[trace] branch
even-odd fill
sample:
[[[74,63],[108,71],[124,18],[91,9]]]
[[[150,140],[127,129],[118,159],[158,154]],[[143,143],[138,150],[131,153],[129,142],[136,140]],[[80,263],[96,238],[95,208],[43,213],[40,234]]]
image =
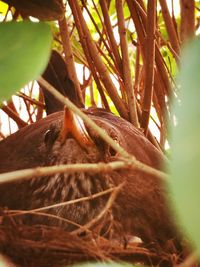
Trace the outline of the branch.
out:
[[[99,52],[95,43],[91,35],[83,16],[81,9],[77,0],[69,0],[69,3],[73,13],[74,17],[75,20],[77,16],[78,16],[80,24],[81,24],[82,33],[84,34],[85,41],[93,61],[94,61],[95,65],[96,68],[107,91],[109,95],[116,107],[122,117],[127,119],[128,118],[128,114],[127,109],[125,105],[119,96],[110,76],[109,71],[108,71],[99,54]],[[79,27],[76,29],[80,30]],[[79,34],[80,36],[80,31]]]
[[[47,176],[53,175],[57,173],[62,173],[87,172],[91,172],[95,173],[104,172],[108,172],[119,169],[124,168],[126,168],[130,165],[126,162],[120,161],[115,161],[117,162],[105,163],[99,163],[95,164],[91,163],[85,164],[73,164],[52,166],[44,167],[40,167],[21,170],[0,174],[0,184],[7,182],[11,182],[20,179],[28,179],[36,177]]]
[[[100,0],[99,3],[100,4],[105,24],[108,37],[108,40],[110,44],[111,50],[112,48],[113,56],[114,54],[116,64],[119,71],[120,73],[122,68],[122,64],[121,59],[116,42],[113,31],[108,11],[108,5],[106,0]]]
[[[19,128],[25,127],[27,124],[26,122],[22,120],[19,116],[19,114],[18,114],[14,111],[8,106],[5,105],[0,108],[8,115],[8,116],[14,120]]]
[[[101,85],[101,83],[99,77],[97,73],[96,66],[94,63],[94,62],[91,57],[91,53],[87,45],[85,35],[82,29],[82,27],[79,16],[78,15],[75,7],[74,6],[73,1],[70,6],[71,8],[76,26],[77,30],[79,34],[80,43],[81,43],[87,62],[87,64],[85,62],[84,65],[85,65],[89,68],[92,74],[97,85],[98,90],[105,108],[110,111],[109,107],[104,91]],[[88,66],[86,65],[88,64]]]
[[[132,81],[130,65],[128,51],[128,47],[126,33],[124,16],[123,11],[123,5],[122,0],[116,0],[116,6],[118,22],[118,26],[120,39],[120,43],[122,55],[123,76],[124,83],[127,95],[129,108],[130,118],[130,122],[137,127],[139,127],[136,104],[136,99],[134,94]]]
[[[153,1],[148,1],[147,10],[147,23],[146,27],[147,31],[146,42],[146,51],[145,72],[145,87],[144,91],[143,108],[142,113],[141,126],[145,131],[147,135],[149,120],[151,107],[153,95],[154,83],[154,77],[155,55],[155,42],[156,20],[156,0],[151,0]]]
[[[63,19],[59,21],[59,25],[62,42],[65,56],[65,60],[69,77],[74,83],[78,97],[79,97],[80,103],[84,105],[83,97],[82,94],[76,72],[75,67],[72,50],[71,46],[70,39],[69,31],[67,23],[65,16]]]
[[[185,41],[190,38],[194,37],[195,33],[195,1],[193,0],[180,0],[181,14],[181,20],[180,29],[181,37],[182,41]]]
[[[89,228],[92,226],[101,219],[104,215],[111,207],[117,195],[121,189],[123,187],[124,183],[122,183],[117,186],[108,189],[88,196],[59,203],[43,207],[30,210],[10,210],[6,211],[6,214],[13,217],[20,216],[27,214],[32,214],[40,216],[43,216],[56,219],[57,220],[64,222],[66,222],[75,226],[79,228],[78,229],[71,232],[71,234],[79,234],[84,231],[90,232]],[[59,216],[49,213],[44,213],[42,212],[53,208],[54,208],[66,206],[74,204],[85,201],[89,201],[100,197],[105,195],[110,194],[111,192],[111,194],[108,200],[105,205],[104,209],[95,217],[90,221],[84,225],[81,225],[75,222]]]
[[[90,228],[98,222],[109,210],[112,206],[112,205],[121,189],[123,187],[124,183],[121,184],[117,186],[118,187],[113,188],[113,190],[105,206],[101,212],[95,217],[90,221],[84,225],[82,226],[87,229],[89,229]],[[79,234],[84,231],[80,228],[80,229],[75,230],[71,233],[75,234]]]
[[[169,11],[166,1],[167,0],[159,0],[162,12],[163,17],[165,22],[166,27],[169,37],[169,39],[171,43],[173,49],[179,56],[180,52],[180,46],[177,34],[171,17]]]
[[[120,169],[132,169],[139,170],[143,172],[154,176],[164,180],[168,179],[169,177],[168,175],[162,172],[140,162],[133,158],[129,160],[118,161],[107,163],[101,163],[76,164],[60,165],[56,166],[40,167],[21,170],[0,174],[0,184],[16,181],[20,179],[28,179],[40,177],[53,175],[57,173],[69,173],[80,172],[105,173]]]
[[[54,208],[63,207],[61,206],[66,206],[82,202],[94,199],[108,194],[111,193],[119,187],[113,187],[106,190],[93,194],[88,196],[75,199],[58,203],[56,204],[45,206],[43,207],[30,210],[9,210],[6,212],[12,215],[10,216],[15,216],[27,214],[31,213],[35,213],[47,210]],[[120,187],[121,189],[121,184]]]

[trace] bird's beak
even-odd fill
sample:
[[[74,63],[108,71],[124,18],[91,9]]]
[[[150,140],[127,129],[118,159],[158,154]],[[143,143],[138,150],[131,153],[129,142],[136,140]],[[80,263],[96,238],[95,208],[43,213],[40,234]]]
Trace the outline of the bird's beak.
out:
[[[74,113],[66,107],[65,106],[64,112],[64,116],[63,123],[58,139],[61,143],[64,143],[67,137],[71,135],[79,144],[80,146],[85,147],[89,146],[94,145],[94,143],[88,133],[86,129],[83,121],[78,115]]]

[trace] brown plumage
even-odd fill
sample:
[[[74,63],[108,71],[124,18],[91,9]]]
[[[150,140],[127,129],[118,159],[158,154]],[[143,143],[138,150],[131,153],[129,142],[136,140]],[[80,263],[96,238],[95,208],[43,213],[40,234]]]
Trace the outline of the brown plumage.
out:
[[[176,232],[167,208],[165,187],[159,179],[141,172],[132,170],[120,170],[108,174],[102,173],[96,174],[90,173],[60,174],[8,184],[4,184],[0,185],[0,206],[12,209],[32,209],[86,196],[102,191],[112,186],[117,185],[125,181],[125,184],[115,201],[112,208],[113,228],[114,235],[118,236],[122,238],[130,235],[137,236],[147,243],[157,242],[162,248],[168,240],[176,237]],[[22,129],[0,142],[0,173],[26,168],[41,166],[47,166],[56,164],[108,162],[113,161],[118,159],[118,155],[103,141],[98,136],[93,130],[88,129],[89,134],[95,145],[86,150],[73,136],[68,135],[63,143],[58,138],[62,123],[63,116],[63,112],[57,112],[33,124]],[[130,153],[134,155],[138,160],[160,170],[163,158],[161,154],[146,138],[141,132],[128,122],[102,109],[91,109],[85,112],[117,142]],[[88,222],[102,210],[106,203],[108,197],[102,197],[96,199],[58,208],[51,210],[52,213],[68,219],[82,225]],[[60,226],[68,230],[71,230],[77,228],[69,223],[60,223],[56,220],[46,217],[32,216],[25,216],[25,223],[31,224],[36,223]],[[109,220],[111,216],[108,213],[106,219]]]

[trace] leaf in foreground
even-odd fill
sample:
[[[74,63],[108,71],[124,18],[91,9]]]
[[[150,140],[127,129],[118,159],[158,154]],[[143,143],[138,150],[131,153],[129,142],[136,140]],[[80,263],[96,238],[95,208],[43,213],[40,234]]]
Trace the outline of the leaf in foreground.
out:
[[[172,130],[173,141],[172,144],[172,149],[173,159],[171,169],[172,176],[170,182],[170,190],[178,217],[180,222],[200,253],[200,212],[199,208],[200,200],[200,72],[199,74],[200,66],[200,40],[196,40],[191,42],[184,51],[182,56],[181,69],[179,77],[179,82],[181,86],[178,95],[179,100],[174,105],[174,113],[178,124]]]
[[[50,27],[44,23],[20,22],[8,22],[6,23],[0,23],[0,38],[1,36],[0,48],[0,102],[10,97],[14,93],[21,88],[30,81],[39,77],[39,76],[44,70],[48,62],[49,57],[50,53],[51,45],[52,40]]]

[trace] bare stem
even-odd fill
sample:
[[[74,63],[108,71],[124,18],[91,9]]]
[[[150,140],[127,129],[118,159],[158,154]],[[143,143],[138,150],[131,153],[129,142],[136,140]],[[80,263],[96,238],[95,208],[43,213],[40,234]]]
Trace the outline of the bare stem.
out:
[[[74,59],[72,51],[72,47],[71,47],[69,31],[67,22],[65,16],[63,19],[59,21],[59,25],[63,46],[65,57],[66,64],[67,68],[67,71],[71,80],[74,82],[78,97],[79,96],[80,103],[84,104],[82,93],[81,91],[79,82],[77,77],[75,68]]]
[[[155,40],[156,18],[156,0],[153,0],[148,2],[147,11],[147,23],[146,28],[147,32],[146,41],[146,51],[145,72],[145,86],[143,104],[142,117],[141,124],[142,128],[144,128],[146,134],[147,134],[150,115],[150,112],[152,103],[154,84],[154,77],[155,55]]]
[[[127,95],[129,108],[130,118],[131,123],[137,127],[139,127],[136,104],[136,99],[134,93],[132,81],[130,64],[128,50],[127,35],[126,37],[125,21],[123,11],[123,5],[122,0],[116,0],[116,6],[118,21],[118,26],[120,39],[120,43],[122,55],[123,76],[124,83]]]
[[[47,210],[54,208],[63,207],[61,206],[66,206],[78,203],[85,201],[91,200],[99,197],[113,192],[116,188],[117,187],[114,187],[97,193],[92,195],[76,199],[71,200],[69,201],[61,202],[56,204],[50,205],[43,207],[30,210],[21,210],[17,211],[15,210],[11,212],[11,215],[14,216],[26,214],[44,211]]]

